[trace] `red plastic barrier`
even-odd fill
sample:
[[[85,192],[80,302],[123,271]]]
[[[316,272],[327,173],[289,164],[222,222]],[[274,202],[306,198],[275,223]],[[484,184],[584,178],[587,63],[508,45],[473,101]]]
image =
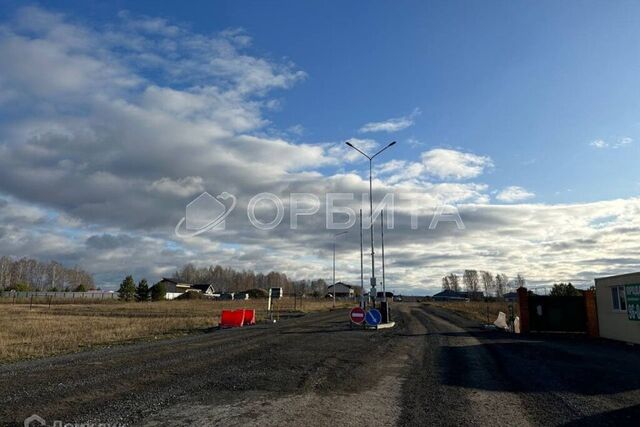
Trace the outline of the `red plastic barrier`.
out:
[[[241,309],[237,310],[222,310],[221,317],[219,325],[222,328],[238,327],[242,327],[244,323],[245,319],[245,310]]]
[[[244,324],[247,325],[255,325],[256,321],[255,309],[244,309]]]

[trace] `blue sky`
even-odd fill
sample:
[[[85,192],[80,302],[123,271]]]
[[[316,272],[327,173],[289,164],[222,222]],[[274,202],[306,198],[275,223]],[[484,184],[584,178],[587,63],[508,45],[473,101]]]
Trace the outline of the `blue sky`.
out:
[[[638,249],[631,242],[610,245],[619,227],[629,226],[640,184],[640,171],[636,166],[640,141],[640,4],[636,2],[413,1],[397,2],[228,1],[172,2],[7,2],[0,6],[0,48],[8,60],[0,70],[1,147],[7,160],[20,159],[1,172],[0,195],[33,211],[40,209],[56,220],[26,226],[34,245],[10,246],[11,255],[56,258],[89,265],[109,281],[111,254],[87,252],[83,242],[93,235],[158,239],[147,243],[184,250],[178,257],[159,255],[129,268],[155,278],[199,254],[239,266],[258,250],[255,235],[225,235],[217,252],[206,252],[204,243],[175,242],[168,232],[191,195],[204,189],[214,192],[230,189],[241,195],[270,188],[307,187],[366,189],[365,164],[341,151],[343,140],[357,138],[365,147],[394,140],[400,142],[377,161],[383,179],[377,186],[395,191],[409,186],[435,198],[448,191],[454,203],[486,206],[479,217],[467,216],[479,228],[465,248],[457,236],[429,236],[446,251],[465,260],[451,259],[421,273],[397,272],[397,278],[418,287],[435,287],[439,275],[471,266],[526,273],[540,282],[578,276],[588,282],[596,272],[617,272],[635,268],[637,263],[622,262]],[[609,243],[612,253],[597,257],[587,244],[568,258],[532,263],[512,254],[545,243],[558,248],[558,228],[580,212],[581,230],[565,230],[566,236]],[[222,166],[215,160],[189,168],[217,149],[257,172],[251,184]],[[404,239],[403,255],[424,264],[437,255]],[[295,254],[292,244],[306,245],[300,235],[284,243],[277,238],[263,242],[265,248]],[[512,218],[527,218],[539,212],[538,235],[526,234],[532,225],[493,218],[498,211]],[[188,46],[205,38],[216,47],[210,51],[200,46],[175,60],[172,43]],[[247,266],[260,270],[278,267],[296,273],[298,266],[262,259]],[[491,241],[514,231],[513,240],[494,250]],[[179,140],[163,140],[170,132],[159,130],[164,120],[168,130],[181,129]],[[173,150],[182,143],[193,158],[178,160]],[[81,243],[60,252],[68,235]],[[590,228],[606,216],[608,227]],[[393,127],[394,131],[363,131],[368,128]],[[51,249],[36,242],[53,238]],[[56,155],[39,157],[54,146]],[[132,214],[113,208],[125,204]],[[323,267],[303,271],[320,275]],[[46,54],[59,49],[60,59]],[[75,69],[64,69],[63,64],[78,64]],[[0,236],[11,236],[9,226]]]
[[[109,22],[121,10],[183,22],[197,32],[216,32],[232,27],[243,27],[254,40],[251,51],[277,59],[288,58],[309,75],[303,83],[280,95],[281,108],[265,115],[280,129],[302,124],[304,142],[329,142],[347,138],[364,123],[407,115],[419,108],[414,126],[392,135],[372,135],[380,140],[397,139],[400,143],[393,156],[412,160],[422,149],[405,143],[411,138],[427,146],[449,146],[492,157],[496,168],[483,179],[490,185],[517,184],[537,194],[536,201],[553,202],[591,201],[635,195],[640,188],[640,173],[634,165],[639,154],[636,144],[617,150],[596,149],[588,144],[595,140],[606,140],[612,145],[624,137],[638,138],[640,56],[636,55],[640,38],[640,5],[636,2],[612,2],[408,1],[396,6],[386,2],[353,2],[243,1],[159,2],[55,2],[38,3],[89,22]],[[14,8],[4,6],[4,16]]]

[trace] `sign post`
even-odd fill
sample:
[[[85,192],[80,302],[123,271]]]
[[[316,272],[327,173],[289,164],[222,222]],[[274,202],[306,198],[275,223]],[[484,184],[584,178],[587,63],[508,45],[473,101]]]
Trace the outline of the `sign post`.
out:
[[[351,322],[355,324],[360,325],[365,321],[365,311],[360,307],[354,307],[350,312],[350,314],[349,314]]]
[[[367,325],[376,327],[380,324],[382,319],[382,315],[380,311],[374,308],[367,310],[365,317],[365,322],[366,320]]]

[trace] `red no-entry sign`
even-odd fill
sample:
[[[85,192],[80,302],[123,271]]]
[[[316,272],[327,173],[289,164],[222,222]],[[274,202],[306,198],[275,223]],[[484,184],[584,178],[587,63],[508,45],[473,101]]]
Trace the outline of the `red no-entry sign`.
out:
[[[365,318],[365,312],[362,308],[358,307],[354,307],[350,312],[350,318],[353,323],[357,324],[361,324],[364,322]]]

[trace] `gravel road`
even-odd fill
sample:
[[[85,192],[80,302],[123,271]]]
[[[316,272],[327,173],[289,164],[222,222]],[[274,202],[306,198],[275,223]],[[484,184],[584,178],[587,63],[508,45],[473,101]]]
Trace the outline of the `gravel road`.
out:
[[[168,340],[115,347],[64,356],[0,366],[0,425],[22,425],[24,418],[37,413],[51,425],[57,420],[67,423],[102,423],[157,426],[166,425],[289,425],[294,426],[355,425],[638,425],[640,418],[640,351],[637,347],[576,336],[534,335],[524,338],[487,330],[450,312],[434,307],[400,302],[393,307],[397,328],[375,332],[350,329],[346,310],[314,314],[269,325],[199,334]]]

